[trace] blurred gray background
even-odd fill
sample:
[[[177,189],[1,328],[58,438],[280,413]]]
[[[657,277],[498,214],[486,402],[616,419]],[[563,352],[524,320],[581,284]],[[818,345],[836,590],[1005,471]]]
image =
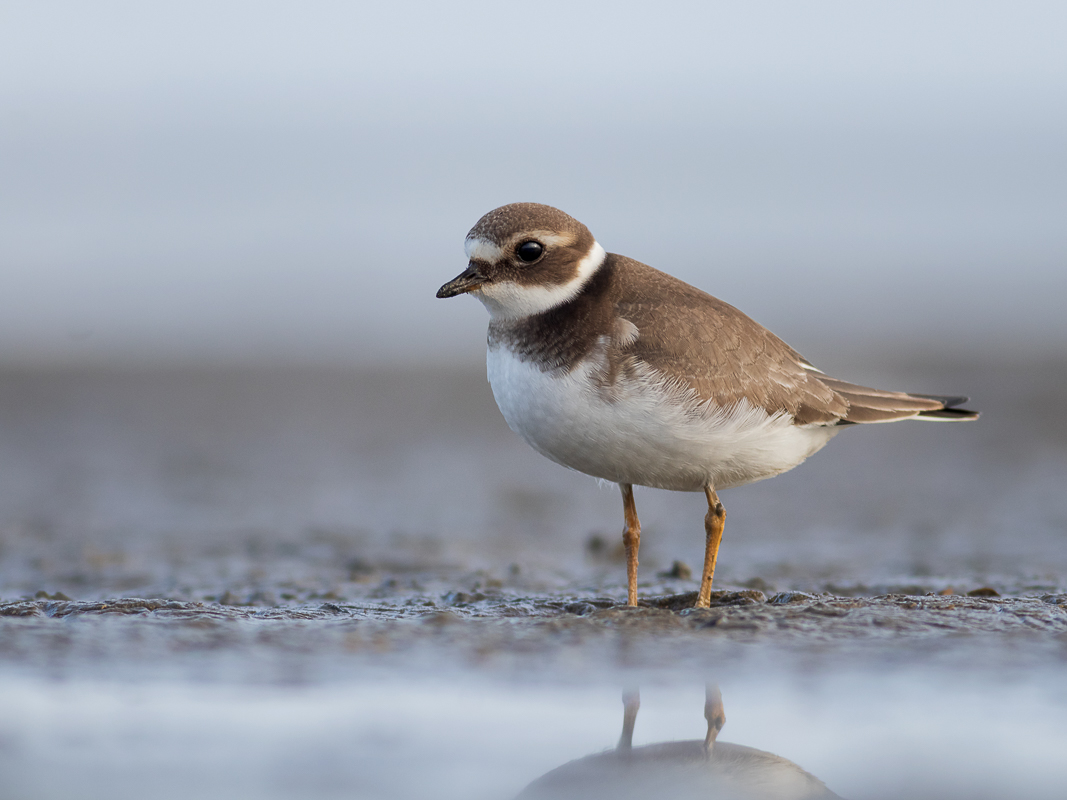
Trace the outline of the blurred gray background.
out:
[[[622,708],[603,682],[653,675],[636,741],[702,735],[702,678],[666,690],[683,669],[722,682],[731,739],[792,758],[847,797],[1060,797],[1063,783],[1063,614],[1067,569],[1067,3],[1059,2],[428,2],[0,2],[0,612],[0,636],[0,775],[26,797],[154,797],[274,797],[505,797],[545,770],[612,742]],[[619,493],[540,458],[505,427],[484,380],[485,312],[474,299],[435,300],[435,289],[464,269],[463,236],[484,212],[514,200],[552,203],[586,223],[604,246],[680,276],[750,313],[832,375],[893,389],[973,395],[978,424],[869,426],[845,433],[801,470],[723,495],[730,514],[715,585],[824,591],[858,596],[996,588],[989,617],[1014,635],[966,636],[966,612],[915,610],[907,637],[872,624],[851,644],[825,629],[765,650],[726,625],[674,634],[674,614],[644,640],[622,622],[530,618],[530,598],[625,597]],[[642,490],[642,596],[696,589],[670,565],[702,563],[704,497]],[[116,596],[188,601],[180,610],[119,615]],[[685,722],[656,726],[657,708]]]
[[[538,457],[505,428],[484,381],[485,312],[474,299],[435,300],[436,287],[464,269],[463,236],[482,214],[501,203],[529,199],[557,205],[587,223],[605,246],[677,274],[743,308],[833,375],[863,383],[920,392],[971,394],[984,417],[976,426],[895,426],[848,434],[803,470],[727,497],[732,516],[721,575],[725,581],[763,577],[794,587],[991,581],[1007,592],[1059,585],[1065,572],[1067,295],[1067,5],[1052,3],[731,3],[605,4],[5,3],[0,28],[0,477],[0,590],[20,595],[46,586],[89,597],[122,591],[197,598],[277,589],[237,567],[219,578],[219,547],[278,541],[306,560],[306,585],[361,592],[322,567],[359,558],[503,569],[510,561],[565,572],[563,581],[622,578],[618,565],[589,564],[583,549],[590,533],[617,540],[619,497]],[[703,498],[650,491],[641,495],[647,579],[676,558],[699,562]]]
[[[259,2],[2,3],[0,12],[0,363],[282,362],[475,364],[483,358],[485,313],[474,301],[436,302],[433,291],[464,267],[462,237],[483,212],[508,201],[531,200],[559,206],[586,223],[605,246],[676,274],[744,309],[829,371],[879,348],[982,354],[1045,356],[1065,350],[1067,284],[1067,6],[1057,2],[733,3]]]

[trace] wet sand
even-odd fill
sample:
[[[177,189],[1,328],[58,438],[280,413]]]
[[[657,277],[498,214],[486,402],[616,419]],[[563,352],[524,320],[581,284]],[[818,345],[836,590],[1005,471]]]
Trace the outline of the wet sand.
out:
[[[836,370],[855,380],[914,391],[970,393],[985,416],[975,425],[903,424],[846,432],[792,474],[722,494],[729,514],[712,609],[692,610],[702,539],[702,497],[648,490],[636,495],[644,526],[639,609],[626,609],[618,492],[541,459],[506,429],[479,371],[184,370],[107,372],[7,370],[0,381],[0,674],[27,697],[26,715],[0,723],[0,766],[19,776],[21,796],[58,797],[77,783],[47,769],[46,741],[28,733],[66,687],[79,698],[118,692],[118,719],[138,718],[132,692],[153,698],[220,687],[261,686],[271,709],[297,691],[371,692],[384,679],[399,703],[432,677],[456,687],[488,685],[495,702],[506,704],[535,684],[563,719],[566,691],[595,692],[637,681],[677,686],[701,683],[711,671],[727,697],[807,676],[808,687],[792,687],[769,717],[803,705],[852,674],[847,703],[872,713],[924,686],[961,680],[972,694],[945,692],[929,703],[927,724],[957,718],[980,697],[997,697],[1006,683],[1032,686],[1062,720],[1067,700],[1053,688],[1067,646],[1067,426],[1059,411],[1067,391],[1067,363],[1009,365],[909,363],[872,374]],[[887,797],[902,787],[937,786],[942,796],[973,796],[990,778],[884,782],[873,765],[824,763],[801,763],[843,796]],[[292,767],[290,791],[257,796],[403,796],[341,777],[331,789],[317,789],[305,767]],[[547,743],[543,762],[529,754],[478,796],[511,795],[550,766]],[[397,734],[396,752],[426,759],[423,778],[433,783],[447,769],[407,734]],[[55,721],[55,735],[82,737],[101,764],[111,763],[85,711],[85,729]],[[166,706],[158,736],[183,736],[180,710]],[[1027,796],[1040,797],[1050,764],[1039,760]],[[222,773],[199,796],[223,796],[234,787]],[[1027,701],[1019,700],[1017,728],[1040,724]],[[284,727],[272,716],[258,723],[280,748]],[[446,690],[437,704],[421,695],[427,715],[446,715]],[[898,676],[896,694],[873,700],[887,677]],[[491,752],[492,726],[472,737]],[[844,723],[831,749],[851,748]],[[752,745],[796,748],[803,737]],[[178,747],[173,763],[205,757]],[[945,741],[947,763],[964,758]],[[351,708],[354,720],[368,713],[362,700]],[[467,768],[489,776],[479,757]]]
[[[651,597],[635,610],[603,597],[552,598],[514,595],[492,590],[456,596],[411,598],[399,603],[330,601],[290,607],[247,607],[165,600],[123,599],[87,602],[45,600],[0,603],[0,650],[6,670],[63,680],[96,678],[246,681],[317,682],[387,674],[419,681],[426,674],[477,672],[525,679],[569,681],[578,675],[625,682],[653,676],[657,680],[699,680],[752,657],[803,660],[814,673],[858,669],[874,674],[903,664],[927,663],[940,670],[965,674],[976,664],[985,669],[1056,671],[1067,654],[1067,595],[1021,598],[901,595],[854,597],[785,592],[766,597],[759,591],[719,592],[710,609],[691,609],[693,593]]]
[[[573,593],[593,586],[613,596],[620,583],[621,504],[616,489],[556,466],[534,453],[505,427],[480,371],[340,372],[307,369],[134,372],[6,372],[0,376],[0,600],[60,591],[76,600],[136,596],[219,602],[228,592],[240,602],[283,606],[331,592],[338,597],[403,596],[406,591],[467,591],[463,576],[476,573],[524,591]],[[1067,392],[1067,362],[1026,365],[954,367],[914,365],[872,374],[841,368],[851,378],[913,390],[970,392],[984,416],[977,424],[909,423],[848,430],[800,468],[770,480],[722,493],[729,517],[717,576],[721,588],[819,591],[855,595],[995,588],[1004,595],[1037,595],[1066,590],[1067,426],[1059,409]],[[643,524],[641,581],[653,594],[686,591],[694,582],[663,583],[675,560],[698,566],[703,543],[701,495],[639,489],[636,499]]]

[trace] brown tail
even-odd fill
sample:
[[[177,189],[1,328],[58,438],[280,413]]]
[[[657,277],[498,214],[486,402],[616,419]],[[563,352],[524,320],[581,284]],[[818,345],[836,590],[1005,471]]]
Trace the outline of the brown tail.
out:
[[[956,407],[966,402],[969,398],[931,395],[917,395],[879,390],[860,386],[820,375],[818,379],[849,403],[849,410],[839,424],[852,424],[886,422],[911,418],[960,421],[978,419],[978,412]]]

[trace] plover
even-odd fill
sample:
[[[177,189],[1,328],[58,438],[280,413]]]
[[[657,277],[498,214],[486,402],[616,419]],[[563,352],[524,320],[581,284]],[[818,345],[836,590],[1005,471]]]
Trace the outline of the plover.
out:
[[[842,800],[819,779],[783,757],[750,747],[719,741],[718,736],[726,720],[721,694],[717,686],[708,684],[704,708],[708,732],[703,740],[676,740],[633,746],[633,735],[640,704],[639,691],[625,691],[622,734],[616,748],[571,761],[537,778],[518,795],[517,800],[642,800],[657,796],[684,800],[714,798],[737,800]]]
[[[705,493],[709,509],[705,517],[705,558],[696,606],[707,607],[726,514],[716,492],[777,475],[800,464],[846,426],[908,419],[971,420],[978,413],[957,407],[968,398],[910,394],[870,389],[827,376],[775,335],[732,306],[680,280],[627,257],[606,252],[585,225],[552,206],[518,202],[498,208],[483,216],[466,236],[467,269],[436,292],[440,299],[471,292],[489,310],[487,369],[494,397],[508,425],[539,453],[564,466],[620,485],[623,500],[629,605],[636,605],[640,529],[632,485]]]

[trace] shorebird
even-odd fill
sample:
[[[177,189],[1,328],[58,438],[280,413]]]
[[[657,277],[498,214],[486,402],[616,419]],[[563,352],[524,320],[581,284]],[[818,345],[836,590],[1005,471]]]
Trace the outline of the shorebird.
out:
[[[572,761],[542,775],[520,793],[517,800],[644,800],[651,797],[669,797],[675,800],[705,800],[710,797],[726,800],[841,800],[823,782],[794,763],[777,755],[750,747],[716,740],[726,719],[718,686],[708,685],[703,716],[707,721],[707,733],[703,740],[671,741],[633,747],[633,733],[640,703],[639,692],[631,691],[624,694],[624,717],[622,734],[616,748]]]
[[[968,398],[881,391],[828,377],[775,335],[732,306],[676,278],[627,257],[606,252],[584,225],[556,208],[534,203],[517,203],[500,207],[483,216],[466,236],[467,269],[436,292],[440,299],[470,292],[489,312],[487,368],[494,397],[508,425],[539,453],[564,466],[621,486],[629,605],[636,605],[640,526],[633,495],[633,485],[705,493],[709,509],[705,517],[705,558],[695,606],[707,608],[726,514],[717,492],[780,474],[800,464],[846,426],[909,419],[970,421],[979,414],[959,407]]]

